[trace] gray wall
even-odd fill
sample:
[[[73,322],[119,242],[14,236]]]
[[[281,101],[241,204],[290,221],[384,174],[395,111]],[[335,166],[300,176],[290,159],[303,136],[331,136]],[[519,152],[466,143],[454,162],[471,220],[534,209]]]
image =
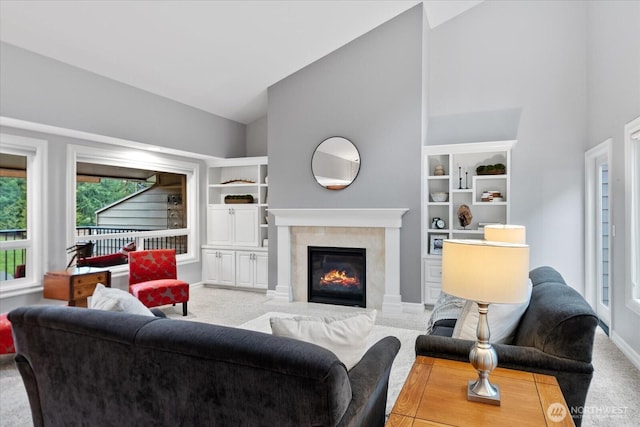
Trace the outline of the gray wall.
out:
[[[504,2],[500,1],[487,1],[432,30],[429,39],[429,103],[430,113],[428,145],[506,139],[519,139],[512,153],[511,184],[511,222],[527,226],[527,239],[531,249],[531,266],[550,265],[558,269],[570,285],[584,292],[583,214],[584,156],[586,145],[586,7],[584,2],[564,1],[545,2],[533,1]]]
[[[269,88],[268,139],[270,208],[410,208],[405,215],[401,235],[401,292],[403,301],[421,303],[420,230],[420,216],[422,77],[422,38],[423,10],[419,5],[274,85]],[[321,188],[311,174],[311,159],[316,146],[329,136],[343,136],[355,144],[361,155],[361,171],[352,185],[341,191],[332,191]],[[270,289],[274,288],[277,282],[275,229],[271,226],[269,240],[270,252]]]
[[[0,115],[7,117],[67,128],[208,155],[224,157],[240,157],[245,155],[245,125],[225,119],[153,94],[134,88],[5,43],[0,43]],[[35,137],[49,141],[47,186],[48,202],[46,213],[48,236],[46,271],[62,269],[67,263],[65,250],[67,235],[64,227],[67,203],[66,196],[66,152],[68,144],[102,145],[76,139],[20,130],[5,127],[0,130],[5,133]],[[0,300],[0,311],[4,312],[21,305],[41,302],[41,293],[36,293]],[[181,277],[193,283],[200,282],[201,263],[192,263],[181,268]],[[201,203],[199,229],[205,230],[205,188],[203,184],[199,196]],[[126,288],[126,277],[116,277],[113,286]],[[206,183],[204,163],[201,162],[200,183]]]
[[[0,43],[0,115],[7,117],[78,130],[139,142],[221,157],[240,157],[246,155],[244,125],[121,83],[5,43]]]
[[[612,252],[612,331],[626,342],[640,358],[640,335],[638,331],[640,316],[626,307],[625,287],[627,279],[625,275],[627,255],[625,245],[625,237],[630,232],[625,228],[624,147],[624,125],[640,115],[640,36],[638,32],[638,26],[640,22],[640,2],[591,1],[588,5],[589,53],[587,67],[589,71],[588,85],[589,89],[588,140],[590,148],[609,138],[613,140],[613,161],[610,169],[612,188],[612,222],[616,227],[616,235],[613,239]]]
[[[268,123],[267,116],[264,116],[247,125],[246,128],[246,156],[250,157],[267,156],[267,143],[268,139],[267,126]]]

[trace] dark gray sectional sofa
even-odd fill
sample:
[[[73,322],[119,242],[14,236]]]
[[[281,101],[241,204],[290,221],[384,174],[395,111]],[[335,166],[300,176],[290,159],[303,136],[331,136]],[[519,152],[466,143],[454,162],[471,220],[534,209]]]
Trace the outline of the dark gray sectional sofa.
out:
[[[555,269],[546,266],[533,269],[529,275],[533,285],[531,299],[528,307],[521,319],[512,344],[493,344],[498,356],[498,365],[501,367],[556,376],[575,423],[580,426],[582,418],[582,410],[593,374],[593,366],[591,362],[595,330],[598,323],[598,318],[590,306],[579,293],[565,283],[564,279]],[[464,361],[468,361],[471,347],[476,342],[451,338],[456,319],[443,319],[435,324],[431,335],[420,335],[416,341],[416,354],[420,355]]]
[[[401,345],[396,337],[386,337],[370,348],[359,363],[348,372],[333,353],[313,344],[251,331],[202,323],[70,307],[50,306],[21,307],[9,313],[17,348],[15,359],[27,390],[35,426],[280,426],[380,426],[384,425],[388,383],[391,365]]]

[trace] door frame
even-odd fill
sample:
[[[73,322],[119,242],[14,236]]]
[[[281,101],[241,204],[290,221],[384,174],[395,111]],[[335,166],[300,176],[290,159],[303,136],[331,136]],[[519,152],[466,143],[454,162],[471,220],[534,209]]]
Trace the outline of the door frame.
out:
[[[611,264],[611,244],[616,230],[611,223],[613,216],[611,200],[612,196],[611,187],[608,195],[609,227],[608,231],[609,241],[608,264],[609,290],[609,303],[608,307],[601,306],[598,296],[599,275],[601,266],[598,262],[597,253],[599,246],[598,240],[602,234],[600,230],[599,215],[597,214],[599,189],[598,190],[599,180],[597,162],[602,156],[606,157],[609,177],[612,177],[612,139],[609,138],[586,152],[585,157],[585,287],[585,298],[596,312],[601,321],[611,329],[611,313],[613,309],[612,289],[613,283]]]

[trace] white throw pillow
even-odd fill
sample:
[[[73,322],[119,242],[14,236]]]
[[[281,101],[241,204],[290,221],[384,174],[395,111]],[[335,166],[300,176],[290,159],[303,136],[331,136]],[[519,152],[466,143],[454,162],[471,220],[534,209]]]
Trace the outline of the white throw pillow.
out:
[[[520,319],[528,307],[532,290],[532,284],[529,280],[527,300],[519,304],[490,304],[487,315],[489,324],[491,343],[501,343],[510,344],[514,338],[515,331],[519,323]],[[477,328],[479,316],[478,307],[477,303],[473,301],[467,301],[456,323],[452,337],[476,341],[477,339]]]
[[[98,283],[91,298],[90,304],[90,308],[108,311],[124,312],[134,314],[149,316],[155,315],[135,297],[129,293],[119,289],[106,287],[102,284]]]
[[[348,371],[359,362],[367,349],[366,340],[374,325],[377,311],[373,310],[362,313],[322,317],[269,318],[273,335],[297,339],[321,346],[333,352],[344,364]]]

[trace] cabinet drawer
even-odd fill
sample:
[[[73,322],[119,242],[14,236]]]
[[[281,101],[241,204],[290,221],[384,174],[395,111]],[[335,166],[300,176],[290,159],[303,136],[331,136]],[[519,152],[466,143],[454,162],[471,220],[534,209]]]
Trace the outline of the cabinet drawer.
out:
[[[94,285],[98,283],[103,283],[101,284],[107,285],[107,274],[104,272],[100,272],[96,273],[85,274],[78,276],[72,276],[72,283],[74,287],[81,286],[86,284],[90,284]]]
[[[429,259],[424,261],[424,280],[427,282],[440,282],[442,274],[442,260]]]

